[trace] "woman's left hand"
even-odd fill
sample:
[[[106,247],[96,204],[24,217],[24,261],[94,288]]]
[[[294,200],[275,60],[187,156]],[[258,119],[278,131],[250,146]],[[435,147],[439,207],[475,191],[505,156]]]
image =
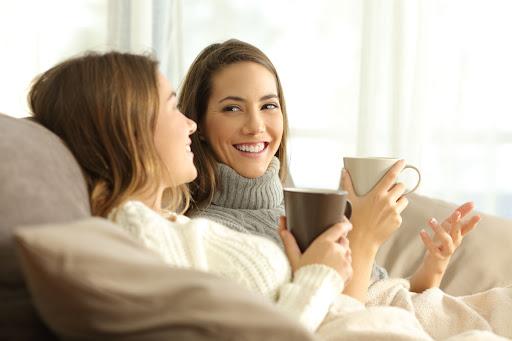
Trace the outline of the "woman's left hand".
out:
[[[478,214],[463,222],[462,219],[470,213],[474,208],[473,202],[467,202],[459,207],[447,218],[440,224],[439,224],[435,218],[431,218],[428,223],[431,228],[434,232],[433,240],[424,229],[420,231],[420,236],[427,249],[423,262],[420,266],[415,274],[411,277],[411,291],[420,292],[433,287],[439,287],[441,281],[448,266],[450,260],[456,249],[460,246],[465,235],[466,235],[476,227],[481,218]]]
[[[426,256],[432,257],[432,261],[438,261],[445,262],[449,260],[455,251],[461,244],[464,237],[466,235],[472,230],[473,230],[481,219],[479,215],[475,215],[465,222],[461,220],[470,213],[474,208],[474,204],[471,202],[467,202],[459,207],[447,218],[440,224],[439,224],[435,218],[431,218],[428,223],[434,232],[434,239],[431,238],[425,230],[420,230],[420,236],[428,251]]]

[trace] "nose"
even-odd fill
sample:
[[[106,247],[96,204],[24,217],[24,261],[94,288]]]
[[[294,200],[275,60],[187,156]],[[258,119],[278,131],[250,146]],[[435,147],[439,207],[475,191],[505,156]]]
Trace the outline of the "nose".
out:
[[[248,113],[247,118],[242,130],[244,134],[255,135],[265,132],[266,128],[265,127],[265,122],[262,116],[262,113],[258,111],[253,111]]]
[[[188,122],[187,122],[189,126],[189,135],[192,135],[197,129],[197,123],[196,125],[195,121],[191,120],[192,119],[187,118]]]

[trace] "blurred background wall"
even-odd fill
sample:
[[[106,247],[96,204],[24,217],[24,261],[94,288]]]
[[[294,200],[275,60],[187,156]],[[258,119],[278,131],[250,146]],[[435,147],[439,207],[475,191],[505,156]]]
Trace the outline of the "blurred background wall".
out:
[[[337,188],[344,155],[383,156],[402,157],[422,170],[423,180],[419,193],[457,202],[473,200],[480,210],[512,218],[512,45],[509,40],[512,35],[512,0],[285,0],[45,0],[0,0],[0,112],[20,117],[29,115],[26,103],[27,90],[33,77],[59,61],[87,50],[119,50],[154,53],[161,62],[161,69],[178,89],[186,71],[196,55],[208,44],[236,38],[252,43],[264,51],[277,66],[284,88],[291,124],[290,155],[291,173],[297,186]],[[403,181],[413,181],[405,175]]]

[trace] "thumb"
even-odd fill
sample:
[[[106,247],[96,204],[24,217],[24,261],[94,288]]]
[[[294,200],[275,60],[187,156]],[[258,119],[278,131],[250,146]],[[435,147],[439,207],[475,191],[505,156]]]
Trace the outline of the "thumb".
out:
[[[348,192],[349,196],[349,198],[354,197],[355,193],[351,179],[350,175],[347,170],[344,167],[342,170],[342,174],[340,184],[341,189]]]
[[[297,269],[301,256],[301,252],[299,248],[293,235],[288,230],[286,226],[286,217],[281,216],[279,220],[279,234],[283,242],[285,252],[290,263],[293,273]]]

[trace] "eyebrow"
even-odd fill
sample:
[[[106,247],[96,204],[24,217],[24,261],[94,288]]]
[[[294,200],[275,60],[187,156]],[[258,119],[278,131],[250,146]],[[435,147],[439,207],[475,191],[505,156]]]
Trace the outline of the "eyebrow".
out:
[[[235,96],[226,96],[219,101],[219,103],[230,100],[234,101],[243,102],[245,101],[245,99],[241,97]],[[275,94],[268,94],[260,98],[260,101],[277,98],[278,100],[278,96]]]
[[[176,95],[177,95],[175,91],[171,92],[168,98],[169,101],[172,97],[176,97]]]

